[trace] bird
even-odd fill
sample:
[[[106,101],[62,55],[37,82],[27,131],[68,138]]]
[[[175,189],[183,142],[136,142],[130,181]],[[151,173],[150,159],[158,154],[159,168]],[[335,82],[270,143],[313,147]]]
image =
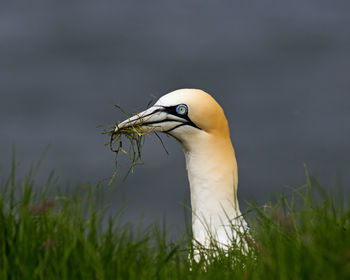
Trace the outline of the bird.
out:
[[[115,133],[124,128],[136,125],[157,132],[163,132],[175,138],[180,144],[184,153],[190,190],[190,199],[192,214],[192,233],[193,243],[210,249],[215,241],[215,245],[226,250],[234,245],[238,245],[244,253],[248,250],[248,244],[243,235],[250,230],[240,210],[237,196],[238,176],[238,171],[235,151],[232,144],[228,122],[223,110],[216,100],[208,93],[199,89],[184,88],[173,91],[164,95],[151,107],[121,122],[115,129]],[[199,261],[199,251],[195,252],[195,260]]]

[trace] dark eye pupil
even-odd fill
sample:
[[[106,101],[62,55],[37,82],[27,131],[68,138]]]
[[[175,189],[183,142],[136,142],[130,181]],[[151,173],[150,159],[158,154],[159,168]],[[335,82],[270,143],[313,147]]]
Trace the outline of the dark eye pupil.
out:
[[[177,113],[182,115],[187,113],[187,106],[185,105],[179,105],[176,107],[176,111]]]

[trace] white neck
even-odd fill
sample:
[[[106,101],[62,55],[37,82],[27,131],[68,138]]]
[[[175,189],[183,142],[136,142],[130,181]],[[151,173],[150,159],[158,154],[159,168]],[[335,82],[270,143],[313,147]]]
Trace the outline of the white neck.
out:
[[[232,145],[229,137],[215,137],[212,135],[205,133],[195,136],[191,135],[191,141],[187,141],[183,144],[183,148],[185,155],[189,181],[190,185],[192,214],[192,227],[194,239],[204,246],[209,246],[211,238],[223,245],[230,245],[237,236],[231,225],[246,225],[240,213],[237,197],[237,184],[238,180],[236,159]]]

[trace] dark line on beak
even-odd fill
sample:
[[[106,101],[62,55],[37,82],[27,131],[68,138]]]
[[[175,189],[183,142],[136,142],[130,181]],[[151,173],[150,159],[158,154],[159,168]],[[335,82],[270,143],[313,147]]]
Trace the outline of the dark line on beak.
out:
[[[176,112],[176,107],[178,106],[171,106],[167,107],[162,107],[164,108],[163,111],[169,114],[173,115],[177,117],[179,117],[186,121],[186,125],[187,124],[195,128],[202,130],[202,129],[195,124],[189,117],[188,114],[182,115],[181,115]]]
[[[187,123],[182,123],[166,131],[163,132],[168,133],[174,130],[179,127],[186,125],[190,125]]]
[[[142,125],[158,124],[160,123],[169,122],[179,122],[183,123],[183,122],[179,120],[167,119],[162,119],[164,120],[152,121],[143,123]]]
[[[165,113],[173,115],[177,117],[179,117],[184,120],[183,121],[179,120],[167,119],[156,121],[145,122],[141,125],[149,125],[162,123],[167,122],[178,122],[182,123],[169,130],[164,133],[166,133],[184,125],[189,125],[200,130],[203,130],[200,128],[194,123],[192,121],[188,116],[189,115],[181,115],[177,114],[175,108],[176,106],[167,107],[161,106],[159,106],[159,109],[157,109],[150,113],[144,116],[141,116],[134,120],[129,122],[133,122],[141,120],[159,112],[165,112]]]
[[[133,122],[141,120],[149,116],[150,116],[155,113],[162,111],[162,109],[156,109],[156,110],[144,116],[140,116],[134,120],[127,122],[126,125]],[[136,115],[137,117],[137,114]]]
[[[162,111],[162,109],[157,109],[152,112],[144,116],[140,117],[140,118],[144,118],[154,114],[155,113]]]

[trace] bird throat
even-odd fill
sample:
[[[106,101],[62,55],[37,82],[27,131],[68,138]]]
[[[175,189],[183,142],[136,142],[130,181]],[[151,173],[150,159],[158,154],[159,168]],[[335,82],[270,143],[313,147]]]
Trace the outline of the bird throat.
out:
[[[232,225],[239,224],[237,220],[242,220],[237,198],[237,165],[234,150],[229,137],[218,137],[208,134],[200,134],[183,145],[185,156],[191,195],[192,221],[193,238],[201,244],[208,247],[213,239],[223,245],[230,245],[234,240],[236,235],[232,229]]]

